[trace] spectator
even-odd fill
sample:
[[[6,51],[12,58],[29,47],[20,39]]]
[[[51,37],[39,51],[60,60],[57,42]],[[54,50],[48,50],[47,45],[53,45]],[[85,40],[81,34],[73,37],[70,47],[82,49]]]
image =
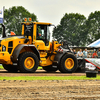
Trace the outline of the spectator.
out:
[[[83,57],[83,53],[81,48],[79,52],[78,50],[77,56],[79,57]]]
[[[100,58],[100,47],[99,50],[97,54],[98,54],[98,58]]]
[[[92,58],[97,58],[98,57],[97,52],[98,51],[95,51],[92,56]]]
[[[84,58],[87,58],[87,54],[88,54],[86,47],[85,50],[83,52]]]
[[[73,52],[76,57],[76,53],[77,54],[75,49],[74,48]]]
[[[87,58],[92,58],[92,54],[90,53],[88,53]]]

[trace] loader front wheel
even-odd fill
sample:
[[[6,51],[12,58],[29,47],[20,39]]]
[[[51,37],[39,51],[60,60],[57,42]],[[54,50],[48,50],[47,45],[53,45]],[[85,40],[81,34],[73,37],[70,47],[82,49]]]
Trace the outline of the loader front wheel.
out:
[[[70,73],[75,72],[75,71],[77,68],[77,58],[72,54],[67,54],[62,57],[59,65],[58,68],[60,71],[60,72],[65,73]]]
[[[26,52],[24,53],[21,55],[20,55],[18,63],[20,72],[35,72],[38,67],[39,63],[39,59],[38,58],[34,53],[30,52]]]
[[[3,64],[4,69],[8,71],[9,72],[13,72],[14,73],[18,72],[18,70],[17,66],[13,65],[9,65]]]

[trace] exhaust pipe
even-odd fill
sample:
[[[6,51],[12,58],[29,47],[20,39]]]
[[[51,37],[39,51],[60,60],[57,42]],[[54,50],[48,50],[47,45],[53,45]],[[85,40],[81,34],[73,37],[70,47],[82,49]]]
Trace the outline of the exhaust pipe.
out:
[[[2,38],[6,37],[5,30],[5,26],[2,24],[1,24],[3,28],[3,34]]]

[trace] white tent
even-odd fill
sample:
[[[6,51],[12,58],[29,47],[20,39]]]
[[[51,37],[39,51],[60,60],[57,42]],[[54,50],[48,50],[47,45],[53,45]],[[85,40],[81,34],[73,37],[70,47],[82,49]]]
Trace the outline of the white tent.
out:
[[[100,47],[100,39],[99,39],[95,41],[86,47]]]

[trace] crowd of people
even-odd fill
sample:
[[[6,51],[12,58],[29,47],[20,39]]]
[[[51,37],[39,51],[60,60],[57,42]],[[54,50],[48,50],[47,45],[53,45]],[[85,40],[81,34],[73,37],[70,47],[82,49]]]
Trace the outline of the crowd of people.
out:
[[[86,47],[85,50],[81,51],[83,50],[81,48],[77,53],[75,49],[73,49],[73,51],[71,52],[73,52],[75,56],[79,58],[79,57],[84,58],[100,58],[100,47],[99,49],[94,51],[92,54],[90,53],[89,52],[87,49]]]

